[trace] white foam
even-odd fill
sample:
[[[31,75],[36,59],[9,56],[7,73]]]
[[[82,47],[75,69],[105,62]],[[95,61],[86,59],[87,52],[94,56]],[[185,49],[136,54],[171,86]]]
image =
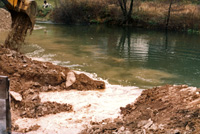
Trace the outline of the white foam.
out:
[[[40,93],[40,97],[42,102],[50,101],[53,102],[72,104],[74,111],[69,113],[65,112],[53,115],[50,115],[36,119],[26,119],[28,118],[19,119],[15,122],[21,127],[24,128],[29,127],[32,125],[37,124],[41,126],[36,132],[28,132],[31,133],[58,133],[60,134],[64,132],[66,134],[76,134],[83,129],[85,125],[89,125],[91,121],[101,121],[104,119],[109,118],[113,119],[120,116],[120,107],[124,107],[128,104],[132,103],[141,93],[142,90],[135,87],[125,87],[117,85],[111,85],[107,84],[106,86],[107,88],[103,91],[79,91],[75,90],[56,92],[44,92]]]
[[[33,58],[41,53],[45,51],[43,48],[36,44],[31,44],[31,47],[35,48],[36,50],[32,52],[28,53],[26,53],[27,56]]]

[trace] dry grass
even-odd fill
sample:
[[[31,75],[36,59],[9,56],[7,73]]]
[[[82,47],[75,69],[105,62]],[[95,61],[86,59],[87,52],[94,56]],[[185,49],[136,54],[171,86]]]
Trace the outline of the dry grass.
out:
[[[103,23],[109,21],[113,23],[117,23],[121,21],[123,17],[122,13],[117,0],[100,0],[102,1],[96,0],[64,0],[60,7],[54,10],[53,19],[58,22],[72,23],[83,22],[91,23],[92,22]],[[145,27],[164,28],[165,26],[169,5],[168,3],[156,2],[150,1],[152,2],[146,2],[134,1],[133,14],[132,13],[133,25],[142,25]],[[176,3],[172,5],[171,16],[169,24],[169,29],[180,30],[184,30],[191,29],[200,30],[200,6],[194,4]]]
[[[193,29],[197,30],[200,29],[200,13],[199,15],[200,10],[200,6],[192,4],[190,4],[176,3],[172,5],[171,16],[169,26],[169,28],[176,30],[177,29],[182,29],[184,30],[189,29]],[[156,26],[158,24],[164,26],[166,21],[166,17],[168,12],[169,5],[165,3],[153,2],[144,2],[140,4],[139,9],[138,11],[133,13],[133,14],[137,14],[140,19],[150,23],[154,22]]]

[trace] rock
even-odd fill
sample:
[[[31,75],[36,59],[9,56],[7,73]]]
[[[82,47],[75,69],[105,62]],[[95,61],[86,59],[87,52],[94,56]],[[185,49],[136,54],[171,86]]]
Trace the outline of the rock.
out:
[[[159,129],[157,128],[159,127],[155,124],[152,124],[150,128],[150,129],[155,130]]]
[[[71,71],[67,73],[66,87],[68,87],[72,85],[76,80],[76,78],[74,72]]]
[[[150,118],[145,125],[143,127],[146,129],[150,127],[153,123],[153,122]]]
[[[140,127],[147,129],[153,124],[153,122],[150,118],[149,120],[141,120],[138,124],[137,126]]]
[[[19,93],[12,91],[10,91],[10,95],[17,101],[22,101],[22,97]]]

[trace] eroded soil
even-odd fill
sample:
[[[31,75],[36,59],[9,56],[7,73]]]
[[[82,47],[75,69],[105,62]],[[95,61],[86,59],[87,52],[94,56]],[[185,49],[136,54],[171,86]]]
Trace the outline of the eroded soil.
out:
[[[67,111],[71,112],[73,109],[72,105],[68,104],[62,104],[51,102],[42,103],[39,97],[39,92],[57,91],[74,89],[79,90],[88,90],[105,89],[105,83],[101,81],[96,81],[90,78],[84,74],[77,74],[65,67],[57,66],[51,63],[47,62],[41,62],[32,60],[21,54],[13,50],[8,49],[0,45],[0,75],[4,75],[9,77],[10,81],[10,90],[15,92],[22,96],[22,101],[18,101],[12,97],[11,103],[12,109],[12,119],[18,118],[14,116],[17,116],[31,118],[35,118],[50,114],[55,114],[61,112]],[[72,79],[68,76],[69,72],[75,74],[71,77],[75,76],[74,83],[72,80],[71,85],[67,84]]]
[[[195,88],[184,85],[179,86],[165,85],[167,86],[158,87],[146,90],[143,91],[141,95],[137,99],[135,103],[129,104],[125,107],[121,107],[121,115],[123,116],[116,119],[112,123],[109,119],[101,122],[91,122],[92,127],[86,129],[81,133],[86,134],[90,133],[91,134],[113,133],[143,134],[162,134],[160,133],[167,134],[199,134],[200,130],[200,89]]]

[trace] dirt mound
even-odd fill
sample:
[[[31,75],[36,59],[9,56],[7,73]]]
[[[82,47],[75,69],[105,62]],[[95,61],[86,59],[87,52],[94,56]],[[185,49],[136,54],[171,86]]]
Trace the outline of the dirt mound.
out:
[[[24,118],[22,117],[31,118],[35,118],[50,114],[55,114],[61,112],[67,112],[65,111],[71,112],[73,109],[72,105],[68,104],[61,104],[53,102],[46,102],[42,103],[39,94],[40,92],[57,91],[74,89],[81,90],[88,90],[105,89],[105,83],[101,81],[97,81],[93,80],[84,74],[77,74],[65,67],[58,66],[51,64],[53,63],[35,61],[13,50],[8,49],[0,45],[0,75],[4,75],[9,77],[10,81],[10,90],[13,91],[11,100],[12,118],[13,126],[13,130],[17,130],[16,124],[14,124],[15,119],[20,118],[18,117]]]
[[[9,76],[11,80],[11,89],[15,89],[15,91],[19,92],[25,88],[27,85],[27,87],[36,86],[39,91],[43,91],[62,90],[70,89],[85,90],[104,89],[105,87],[105,83],[101,81],[97,81],[93,80],[86,75],[84,74],[77,74],[69,69],[69,68],[53,65],[52,63],[47,62],[43,62],[32,60],[28,58],[22,54],[19,54],[18,52],[7,49],[2,46],[0,46],[0,74]],[[72,80],[71,84],[66,85],[66,81],[70,81],[72,77],[68,77],[68,73],[73,73],[75,78],[74,83]],[[35,82],[36,83],[31,83],[31,82]]]
[[[1,15],[0,20],[0,31],[6,30],[10,30],[11,26],[11,16],[9,12],[4,9],[0,8],[0,17]]]
[[[109,119],[101,122],[95,122],[91,123],[92,127],[87,129],[82,132],[83,134],[88,133],[93,133],[91,134],[100,133],[121,133],[150,134],[158,134],[162,133],[179,134],[185,133],[190,134],[199,134],[200,130],[200,93],[199,95],[200,90],[192,87],[188,87],[184,85],[180,86],[176,86],[166,85],[167,86],[157,87],[152,89],[144,90],[141,95],[134,104],[128,104],[125,108],[121,108],[121,112],[122,116],[116,119],[112,123]]]

